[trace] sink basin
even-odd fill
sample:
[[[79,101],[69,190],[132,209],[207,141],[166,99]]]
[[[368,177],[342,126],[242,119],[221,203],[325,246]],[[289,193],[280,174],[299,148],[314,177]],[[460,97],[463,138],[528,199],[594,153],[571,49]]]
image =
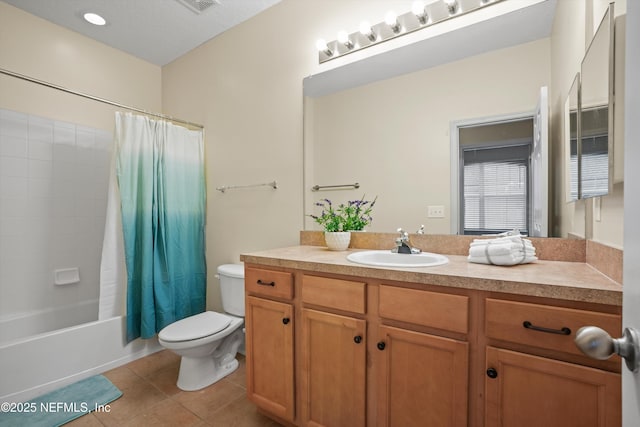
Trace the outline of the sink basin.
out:
[[[428,267],[442,265],[449,262],[448,258],[442,255],[426,252],[418,254],[402,254],[394,253],[389,250],[371,250],[351,253],[347,256],[347,260],[360,264],[385,267]]]

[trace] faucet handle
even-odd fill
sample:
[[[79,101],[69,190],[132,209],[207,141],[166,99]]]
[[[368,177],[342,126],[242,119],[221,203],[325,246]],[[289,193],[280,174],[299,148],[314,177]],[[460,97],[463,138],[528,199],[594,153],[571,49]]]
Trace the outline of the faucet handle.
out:
[[[401,236],[399,237],[403,240],[409,239],[408,238],[408,232],[407,232],[401,228],[398,228],[397,231]]]
[[[422,234],[426,233],[424,231],[425,226],[423,225],[421,225],[419,229],[416,232],[416,234]]]

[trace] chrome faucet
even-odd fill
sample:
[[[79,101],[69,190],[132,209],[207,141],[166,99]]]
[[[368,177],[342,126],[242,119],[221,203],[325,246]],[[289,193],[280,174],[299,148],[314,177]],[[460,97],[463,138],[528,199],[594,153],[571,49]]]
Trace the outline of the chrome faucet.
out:
[[[393,253],[406,254],[418,254],[422,252],[420,249],[416,248],[410,246],[409,238],[409,234],[401,228],[398,228],[397,232],[401,234],[395,241],[396,247],[391,250]]]

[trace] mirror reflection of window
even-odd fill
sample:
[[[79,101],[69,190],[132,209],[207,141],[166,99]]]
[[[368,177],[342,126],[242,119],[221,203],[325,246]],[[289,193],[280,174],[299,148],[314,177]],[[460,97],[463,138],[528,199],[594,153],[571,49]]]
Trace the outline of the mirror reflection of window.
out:
[[[582,111],[582,119],[584,123],[582,127],[581,165],[582,171],[582,197],[587,198],[607,194],[609,186],[609,166],[608,143],[608,106],[601,107]]]
[[[518,229],[523,235],[529,232],[531,196],[531,180],[530,161],[533,138],[533,121],[529,119],[512,122],[496,123],[460,129],[460,157],[462,166],[461,179],[460,205],[462,209],[461,217],[463,234],[469,235],[492,234]]]

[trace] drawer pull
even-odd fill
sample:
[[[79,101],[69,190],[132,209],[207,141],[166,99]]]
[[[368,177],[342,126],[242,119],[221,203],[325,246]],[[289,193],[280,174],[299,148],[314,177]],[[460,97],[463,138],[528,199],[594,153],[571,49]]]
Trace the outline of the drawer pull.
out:
[[[354,337],[354,341],[356,344],[360,344],[362,341],[362,336],[359,335]]]
[[[290,322],[290,318],[286,317],[282,319],[282,323],[285,325],[286,325]]]
[[[383,351],[386,347],[386,345],[384,341],[381,341],[377,343],[377,348],[381,351]]]
[[[269,286],[275,287],[275,282],[273,281],[269,282],[265,282],[260,279],[258,279],[257,282],[258,285]]]
[[[554,329],[537,326],[533,325],[532,323],[528,321],[524,321],[523,324],[524,328],[536,331],[555,334],[562,335],[570,335],[571,333],[571,329],[567,327],[563,327],[560,329]]]

